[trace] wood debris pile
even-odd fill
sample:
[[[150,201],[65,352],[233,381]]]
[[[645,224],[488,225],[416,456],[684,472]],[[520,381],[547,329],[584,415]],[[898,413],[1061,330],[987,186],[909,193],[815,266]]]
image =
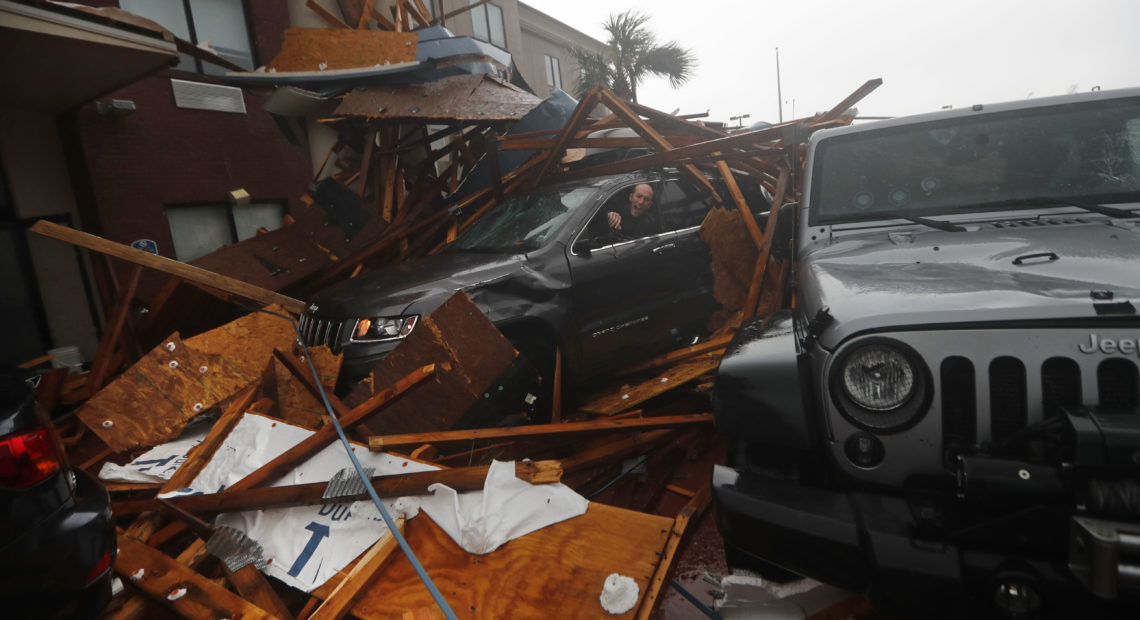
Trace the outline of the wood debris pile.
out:
[[[602,617],[598,597],[607,574],[632,576],[639,588],[638,604],[620,617],[649,618],[659,604],[685,534],[709,503],[709,468],[724,444],[714,436],[708,398],[712,374],[736,326],[745,318],[771,313],[788,302],[781,219],[794,218],[794,209],[748,204],[741,185],[761,186],[776,206],[798,203],[805,141],[814,130],[850,122],[843,114],[879,83],[872,80],[829,112],[756,131],[730,133],[617,98],[602,88],[586,94],[561,128],[512,134],[509,125],[539,103],[506,82],[483,75],[466,75],[424,84],[356,89],[342,99],[333,120],[340,136],[314,180],[302,209],[282,228],[224,248],[186,265],[42,221],[31,230],[131,264],[126,281],[105,281],[107,327],[89,371],[71,376],[62,368],[44,373],[37,398],[57,419],[75,466],[93,470],[107,459],[122,464],[148,448],[177,438],[195,418],[214,418],[207,435],[163,483],[109,483],[120,530],[116,570],[128,589],[105,615],[112,618],[148,617],[154,605],[184,617],[377,618],[442,617],[416,572],[388,534],[311,595],[265,578],[253,563],[234,568],[208,543],[221,532],[209,522],[217,514],[321,503],[330,482],[269,486],[338,439],[324,403],[360,446],[441,469],[371,479],[381,497],[422,494],[437,481],[460,491],[481,489],[491,460],[515,460],[517,476],[535,484],[561,482],[592,500],[586,514],[528,534],[484,556],[465,553],[426,516],[403,523],[410,546],[459,617],[533,617]],[[711,339],[633,366],[594,394],[563,394],[559,364],[549,378],[555,395],[549,423],[504,427],[497,422],[512,414],[484,401],[507,384],[518,353],[461,291],[437,310],[342,400],[333,394],[341,359],[324,348],[300,348],[291,321],[305,308],[304,295],[372,267],[437,251],[504,198],[553,183],[660,167],[676,168],[717,203],[700,228],[712,251],[718,298],[724,308]],[[220,492],[158,500],[155,495],[187,487],[209,462],[243,415],[259,415],[312,431],[309,437]],[[361,28],[373,24],[395,36],[431,21],[419,0],[404,0],[389,20],[362,2],[345,2]],[[146,267],[171,278],[144,325],[131,310],[140,273]],[[278,62],[283,70],[306,67],[305,49],[329,36],[297,33]],[[201,329],[205,301],[234,310],[255,307],[266,309]],[[353,49],[377,45],[376,38],[353,37]],[[581,157],[586,149],[602,149],[621,157]],[[523,153],[525,162],[505,170],[510,153]],[[428,97],[435,103],[413,110],[408,101]]]

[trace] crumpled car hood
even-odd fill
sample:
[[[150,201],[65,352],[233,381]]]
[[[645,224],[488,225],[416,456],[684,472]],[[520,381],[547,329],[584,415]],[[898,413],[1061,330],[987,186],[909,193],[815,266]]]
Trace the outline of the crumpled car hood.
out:
[[[520,255],[469,253],[441,253],[385,267],[339,283],[318,293],[311,301],[319,307],[319,315],[328,318],[352,318],[363,316],[399,315],[406,313],[429,313],[455,291],[502,279],[525,269],[525,259]],[[417,301],[429,299],[428,308],[412,307]]]
[[[1113,291],[1112,303],[1127,301],[1140,304],[1140,228],[1134,221],[998,227],[991,223],[967,225],[967,232],[947,232],[924,229],[893,229],[853,234],[804,257],[801,267],[803,306],[809,318],[826,306],[835,320],[821,336],[823,346],[833,347],[849,336],[866,330],[934,324],[1096,317],[1091,291]]]

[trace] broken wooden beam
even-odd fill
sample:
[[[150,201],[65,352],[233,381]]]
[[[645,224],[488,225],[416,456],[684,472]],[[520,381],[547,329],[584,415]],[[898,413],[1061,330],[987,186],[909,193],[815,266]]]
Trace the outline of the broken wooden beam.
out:
[[[380,451],[430,444],[438,446],[463,445],[478,441],[529,439],[548,437],[564,437],[568,435],[614,431],[628,431],[678,427],[713,423],[713,413],[683,415],[632,419],[602,419],[593,421],[497,428],[459,430],[428,433],[414,433],[369,437],[369,450]]]
[[[38,234],[118,258],[174,276],[195,285],[218,290],[264,305],[277,304],[293,314],[300,314],[306,306],[304,302],[281,294],[248,284],[239,280],[118,243],[93,235],[44,220],[38,220],[29,230]]]
[[[220,493],[181,496],[165,499],[169,504],[191,513],[208,514],[283,507],[324,502],[323,495],[328,485],[327,481],[277,487],[262,487],[235,491],[228,489]],[[391,497],[424,494],[432,484],[440,483],[459,491],[482,490],[489,465],[373,477],[369,480],[380,497]],[[532,484],[543,484],[560,482],[563,469],[558,461],[520,461],[515,463],[515,477]],[[154,498],[113,502],[112,509],[116,516],[124,516],[147,511],[164,510],[163,504]],[[338,501],[354,501],[370,497],[364,490],[357,494],[338,497]]]

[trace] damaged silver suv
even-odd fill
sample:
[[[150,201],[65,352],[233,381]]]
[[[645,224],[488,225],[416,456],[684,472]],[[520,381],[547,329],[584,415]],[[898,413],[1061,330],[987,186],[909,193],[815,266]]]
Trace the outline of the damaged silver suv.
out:
[[[888,615],[911,617],[1134,617],[1140,603],[1140,282],[1140,88],[989,105],[818,132],[810,142],[795,241],[795,308],[741,328],[719,368],[714,395],[717,428],[734,440],[728,465],[717,468],[713,480],[720,525],[731,563],[774,572],[790,571],[863,592]]]

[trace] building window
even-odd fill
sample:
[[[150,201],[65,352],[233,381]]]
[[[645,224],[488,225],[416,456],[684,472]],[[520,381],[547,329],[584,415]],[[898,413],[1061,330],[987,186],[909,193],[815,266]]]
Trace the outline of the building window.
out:
[[[487,3],[471,9],[470,13],[472,18],[474,38],[488,42],[503,49],[507,48],[502,10],[499,6],[492,3]],[[473,4],[479,0],[469,0],[469,4]]]
[[[224,203],[167,206],[166,213],[173,241],[175,258],[183,262],[188,262],[214,251],[221,247],[253,237],[259,228],[273,230],[282,227],[284,220],[284,208],[280,202],[254,202],[235,206]]]
[[[246,18],[245,6],[243,0],[118,0],[121,8],[161,24],[177,36],[198,45],[206,44],[223,58],[250,71],[254,69],[251,40]],[[228,69],[193,58],[186,54],[180,54],[180,63],[174,68],[213,75],[223,75]]]
[[[560,63],[559,58],[544,54],[544,61],[546,73],[546,83],[552,89],[562,89],[562,83],[560,67]]]

